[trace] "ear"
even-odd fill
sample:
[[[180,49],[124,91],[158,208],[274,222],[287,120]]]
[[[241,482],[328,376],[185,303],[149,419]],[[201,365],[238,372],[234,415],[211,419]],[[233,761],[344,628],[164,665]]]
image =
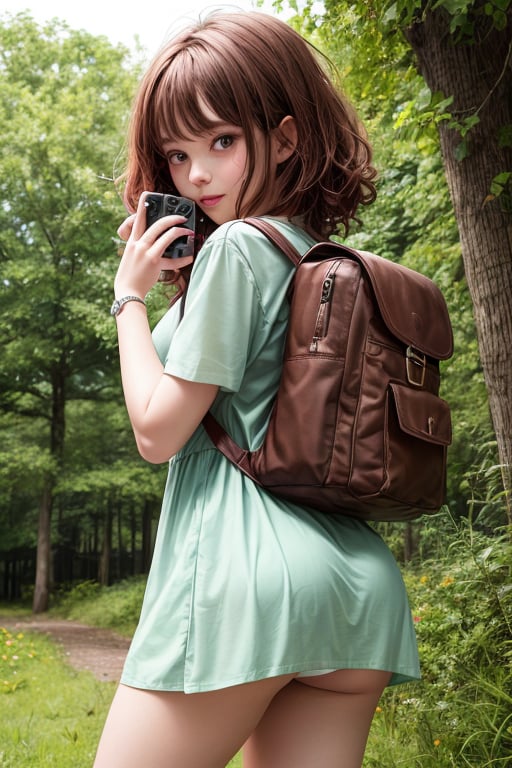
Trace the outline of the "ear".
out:
[[[277,164],[283,163],[292,155],[296,148],[298,139],[296,121],[294,117],[289,115],[284,117],[278,126],[273,132],[273,139],[274,157]]]

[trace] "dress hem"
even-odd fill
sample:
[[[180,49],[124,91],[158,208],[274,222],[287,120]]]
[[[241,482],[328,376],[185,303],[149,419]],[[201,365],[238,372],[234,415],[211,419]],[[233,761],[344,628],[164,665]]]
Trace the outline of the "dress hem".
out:
[[[136,680],[127,675],[122,675],[120,683],[129,687],[145,690],[176,692],[183,692],[187,694],[213,691],[287,674],[299,674],[314,671],[318,674],[327,673],[333,670],[350,669],[360,669],[378,671],[389,671],[381,664],[369,665],[368,662],[352,663],[328,662],[324,664],[316,662],[316,664],[300,665],[288,665],[283,667],[273,668],[252,675],[248,674],[225,681],[205,682],[193,684],[181,682],[173,684],[159,684]],[[421,674],[417,670],[409,669],[389,670],[392,675],[387,687],[414,682],[418,682],[421,678]]]

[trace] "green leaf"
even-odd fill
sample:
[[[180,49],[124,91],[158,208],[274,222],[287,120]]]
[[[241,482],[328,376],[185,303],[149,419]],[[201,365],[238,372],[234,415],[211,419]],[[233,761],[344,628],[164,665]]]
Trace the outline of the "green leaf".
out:
[[[500,10],[496,10],[493,15],[494,26],[498,30],[504,30],[507,26],[508,21],[507,16],[504,12]]]
[[[389,24],[396,21],[398,17],[398,13],[397,2],[391,4],[384,14],[383,19],[382,18],[384,24]]]
[[[463,139],[458,145],[455,151],[455,156],[457,161],[461,162],[463,160],[468,156],[469,152],[469,148],[467,140]]]
[[[439,0],[434,6],[434,8],[438,7],[442,7],[446,10],[452,15],[463,13],[467,13],[468,7],[472,4],[472,0]]]
[[[512,124],[503,125],[499,130],[498,134],[499,138],[499,145],[502,147],[512,147]]]
[[[480,118],[476,113],[464,119],[461,126],[460,130],[461,136],[465,136],[472,128],[480,122]]]
[[[512,172],[502,172],[494,177],[491,183],[490,188],[491,193],[494,197],[498,197],[502,194],[512,178]]]

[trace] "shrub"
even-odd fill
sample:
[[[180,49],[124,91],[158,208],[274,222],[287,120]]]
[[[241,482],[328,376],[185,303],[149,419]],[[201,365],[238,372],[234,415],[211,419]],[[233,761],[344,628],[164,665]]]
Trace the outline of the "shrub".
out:
[[[476,530],[467,521],[453,522],[454,532],[442,558],[422,564],[421,570],[410,568],[405,575],[417,631],[423,678],[421,683],[386,692],[380,707],[383,717],[375,723],[375,733],[384,732],[388,745],[396,742],[402,750],[407,749],[408,757],[405,762],[391,757],[380,766],[449,766],[479,768],[504,768],[509,765],[512,748],[512,552],[509,530],[492,536]]]
[[[145,577],[136,577],[119,582],[112,586],[102,588],[98,583],[88,581],[76,585],[61,597],[55,606],[54,611],[65,618],[78,620],[96,626],[111,628],[122,634],[131,635],[135,629],[140,612],[146,581]]]

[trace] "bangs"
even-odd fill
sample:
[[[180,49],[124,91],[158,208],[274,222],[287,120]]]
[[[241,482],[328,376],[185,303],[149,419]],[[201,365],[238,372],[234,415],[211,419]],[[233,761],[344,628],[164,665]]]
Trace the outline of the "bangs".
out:
[[[161,154],[162,143],[169,139],[185,139],[212,131],[218,125],[219,121],[239,126],[243,123],[233,90],[229,86],[229,81],[222,62],[202,49],[200,57],[194,49],[189,48],[179,52],[163,72],[153,94],[149,118],[152,142],[156,150]]]

